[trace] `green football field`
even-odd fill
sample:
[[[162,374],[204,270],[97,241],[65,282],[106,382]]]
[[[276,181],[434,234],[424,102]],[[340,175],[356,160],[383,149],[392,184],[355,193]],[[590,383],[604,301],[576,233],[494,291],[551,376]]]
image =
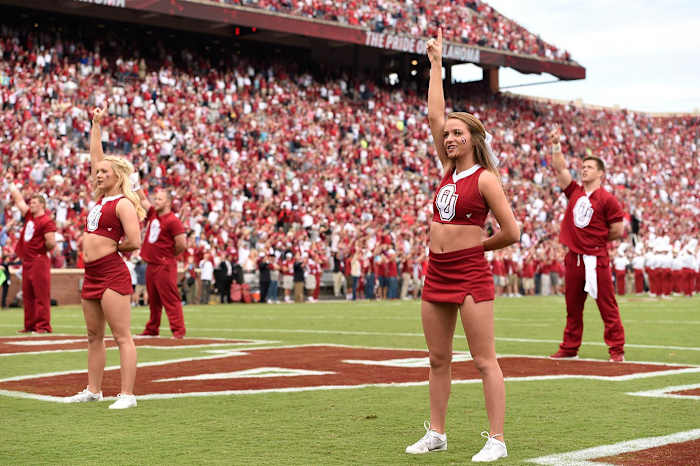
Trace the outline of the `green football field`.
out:
[[[0,353],[0,464],[463,464],[483,446],[480,432],[488,429],[480,383],[453,383],[447,421],[448,451],[419,456],[405,455],[404,448],[424,435],[423,421],[429,418],[427,368],[418,369],[426,375],[421,383],[366,383],[361,387],[318,387],[306,390],[257,390],[257,383],[283,386],[296,376],[282,376],[280,369],[294,364],[285,351],[310,345],[336,345],[344,351],[367,348],[426,351],[417,301],[386,302],[322,302],[311,304],[189,306],[184,309],[189,338],[246,340],[240,343],[138,349],[140,367],[136,385],[139,407],[122,411],[107,410],[110,401],[73,405],[14,396],[2,391],[2,382],[33,375],[86,370],[86,350],[41,351],[41,336],[31,336],[32,354]],[[518,377],[507,377],[506,441],[510,456],[497,464],[524,464],[528,459],[647,438],[700,430],[700,297],[659,300],[630,296],[619,300],[627,337],[625,368],[636,362],[667,364],[651,374],[622,377],[529,377],[526,367]],[[175,360],[199,361],[205,367],[221,355],[256,348],[276,348],[264,369],[271,373],[245,378],[248,389],[225,395],[216,394],[218,381],[213,380],[211,393],[169,398],[147,397],[143,390],[148,363]],[[499,298],[496,302],[496,350],[502,357],[545,356],[555,352],[563,330],[565,311],[562,297]],[[603,326],[594,302],[588,301],[585,313],[584,341],[579,357],[596,361],[595,366],[608,371],[618,365],[607,362],[607,349],[602,339]],[[83,315],[77,305],[52,309],[53,335],[84,336]],[[0,336],[11,342],[22,322],[21,310],[0,311]],[[688,396],[637,396],[629,394],[681,386],[696,392]],[[132,311],[132,333],[140,333],[147,319],[148,309],[140,307]],[[460,325],[454,339],[456,353],[469,351]],[[118,366],[118,350],[107,350],[107,366]],[[557,363],[546,359],[525,358],[545,365]],[[170,336],[165,316],[162,325],[163,336]],[[358,377],[368,377],[369,372],[359,368]],[[391,368],[399,375],[410,370]]]

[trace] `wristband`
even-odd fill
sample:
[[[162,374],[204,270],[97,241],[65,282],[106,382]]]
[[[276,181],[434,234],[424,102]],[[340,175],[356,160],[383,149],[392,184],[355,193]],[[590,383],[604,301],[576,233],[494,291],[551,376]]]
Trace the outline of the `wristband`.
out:
[[[551,153],[553,154],[560,153],[561,151],[561,147],[560,143],[556,143],[551,145]]]

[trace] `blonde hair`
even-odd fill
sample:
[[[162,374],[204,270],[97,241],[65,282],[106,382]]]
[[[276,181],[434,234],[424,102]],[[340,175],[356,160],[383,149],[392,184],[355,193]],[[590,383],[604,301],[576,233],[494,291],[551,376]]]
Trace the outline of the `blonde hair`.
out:
[[[494,165],[489,156],[486,144],[486,131],[481,121],[472,114],[465,112],[452,112],[447,115],[447,119],[456,119],[465,123],[469,130],[474,151],[474,162],[495,174],[500,180],[500,175],[496,166]]]
[[[129,177],[134,171],[133,165],[123,157],[112,156],[104,156],[103,161],[109,162],[117,180],[116,184],[119,190],[134,206],[139,220],[143,220],[146,216],[146,212],[142,206],[137,195],[132,189],[131,183]],[[98,188],[94,188],[95,197],[102,198],[105,194],[104,189]]]

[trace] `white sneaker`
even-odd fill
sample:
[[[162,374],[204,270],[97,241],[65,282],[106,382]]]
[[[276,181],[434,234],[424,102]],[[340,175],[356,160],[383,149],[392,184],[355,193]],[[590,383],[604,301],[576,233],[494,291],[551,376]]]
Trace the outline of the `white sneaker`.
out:
[[[430,423],[426,420],[424,423],[424,428],[426,429],[426,433],[420,440],[406,448],[405,452],[411,454],[422,454],[434,451],[443,451],[447,450],[447,443],[446,434],[442,434],[430,429]]]
[[[75,395],[65,398],[64,401],[66,403],[77,403],[97,401],[102,401],[103,397],[102,392],[94,393],[90,392],[87,386],[84,390]]]
[[[137,405],[136,397],[134,395],[124,394],[117,394],[117,400],[109,406],[109,409],[125,409],[130,408],[138,406]]]
[[[504,442],[497,440],[494,436],[490,436],[488,432],[482,432],[481,436],[487,439],[486,443],[482,450],[472,457],[472,462],[491,462],[508,456],[506,446]]]

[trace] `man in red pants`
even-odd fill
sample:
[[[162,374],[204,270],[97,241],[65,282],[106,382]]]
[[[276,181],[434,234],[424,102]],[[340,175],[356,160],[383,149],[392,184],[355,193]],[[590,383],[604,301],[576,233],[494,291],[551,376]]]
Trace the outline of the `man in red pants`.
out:
[[[13,183],[9,183],[8,188],[15,204],[22,214],[24,224],[17,247],[16,253],[22,261],[22,287],[24,310],[24,327],[17,333],[50,333],[52,330],[50,322],[50,260],[47,254],[56,247],[55,233],[57,229],[55,223],[46,211],[46,201],[43,195],[36,193],[31,196],[28,206],[21,193]]]
[[[183,338],[186,332],[181,300],[177,285],[177,268],[176,257],[184,251],[186,246],[185,237],[185,229],[180,221],[171,210],[172,198],[166,190],[162,189],[155,194],[152,205],[142,190],[138,190],[142,205],[147,211],[147,228],[141,251],[141,256],[147,264],[146,273],[146,285],[149,298],[150,317],[141,336],[158,336],[163,307],[168,318],[173,337],[179,339]]]
[[[580,184],[573,181],[561,149],[559,128],[555,128],[550,135],[552,146],[552,163],[559,186],[568,198],[568,204],[560,232],[559,241],[569,249],[565,259],[566,275],[566,286],[565,297],[567,309],[567,319],[562,344],[552,358],[576,358],[581,343],[583,330],[583,310],[588,294],[595,299],[605,325],[604,339],[609,348],[610,361],[617,362],[624,361],[624,349],[625,337],[612,282],[607,242],[621,238],[623,233],[623,212],[618,201],[600,185],[606,172],[603,160],[589,155],[583,159]]]

